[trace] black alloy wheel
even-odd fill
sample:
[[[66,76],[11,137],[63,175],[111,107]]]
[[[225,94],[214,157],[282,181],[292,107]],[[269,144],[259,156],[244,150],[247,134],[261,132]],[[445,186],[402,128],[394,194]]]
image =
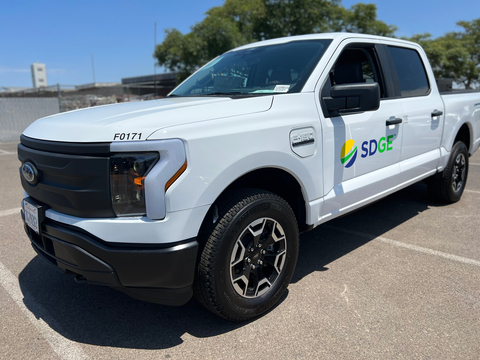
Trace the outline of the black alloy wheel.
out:
[[[207,309],[220,316],[231,321],[244,321],[260,315],[272,308],[280,299],[286,290],[295,270],[299,247],[299,234],[295,215],[286,201],[273,193],[257,189],[241,189],[227,196],[215,206],[215,214],[213,223],[199,235],[199,241],[204,244],[198,267],[194,290],[195,296]]]
[[[464,191],[466,184],[468,175],[469,163],[469,157],[466,145],[462,141],[457,141],[452,148],[448,162],[444,170],[427,179],[427,183],[429,191],[434,200],[446,203],[453,203],[459,201]]]

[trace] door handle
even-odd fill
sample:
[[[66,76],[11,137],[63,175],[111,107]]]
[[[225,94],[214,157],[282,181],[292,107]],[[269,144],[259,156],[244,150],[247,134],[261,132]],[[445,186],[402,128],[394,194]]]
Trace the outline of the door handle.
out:
[[[432,117],[437,117],[443,115],[443,112],[441,111],[439,111],[435,109],[431,114]]]
[[[402,123],[402,118],[394,118],[396,119],[392,119],[386,120],[386,126],[394,125]]]

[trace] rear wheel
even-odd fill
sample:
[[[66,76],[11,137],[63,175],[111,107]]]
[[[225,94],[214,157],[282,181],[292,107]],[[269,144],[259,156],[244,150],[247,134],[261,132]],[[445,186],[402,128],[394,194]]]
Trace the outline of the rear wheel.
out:
[[[213,313],[232,321],[243,321],[257,316],[265,312],[277,303],[289,284],[294,272],[298,255],[298,243],[299,239],[298,228],[294,214],[287,202],[275,194],[265,191],[253,189],[244,189],[230,196],[218,206],[218,219],[204,235],[205,246],[200,259],[195,286],[195,297]]]
[[[435,200],[447,203],[453,203],[459,201],[465,188],[468,175],[468,151],[466,146],[463,142],[459,141],[453,146],[447,165],[443,171],[434,175],[427,183],[430,193]]]

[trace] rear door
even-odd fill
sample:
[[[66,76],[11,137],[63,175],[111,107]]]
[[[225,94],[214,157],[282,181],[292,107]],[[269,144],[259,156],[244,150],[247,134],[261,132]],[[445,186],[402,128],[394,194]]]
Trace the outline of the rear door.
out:
[[[388,45],[387,48],[392,66],[392,74],[397,100],[402,105],[403,115],[403,120],[400,126],[403,132],[400,160],[400,170],[399,185],[410,183],[436,171],[440,155],[440,144],[442,136],[444,117],[443,113],[444,107],[443,102],[436,86],[432,84],[434,77],[424,53],[420,48]]]

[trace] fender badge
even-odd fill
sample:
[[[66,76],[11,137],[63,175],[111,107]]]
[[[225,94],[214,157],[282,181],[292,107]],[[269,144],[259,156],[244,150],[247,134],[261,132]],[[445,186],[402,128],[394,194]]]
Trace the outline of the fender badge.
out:
[[[312,143],[316,142],[315,141],[314,135],[313,131],[305,131],[307,132],[298,133],[291,136],[291,143],[293,147],[295,147]]]

